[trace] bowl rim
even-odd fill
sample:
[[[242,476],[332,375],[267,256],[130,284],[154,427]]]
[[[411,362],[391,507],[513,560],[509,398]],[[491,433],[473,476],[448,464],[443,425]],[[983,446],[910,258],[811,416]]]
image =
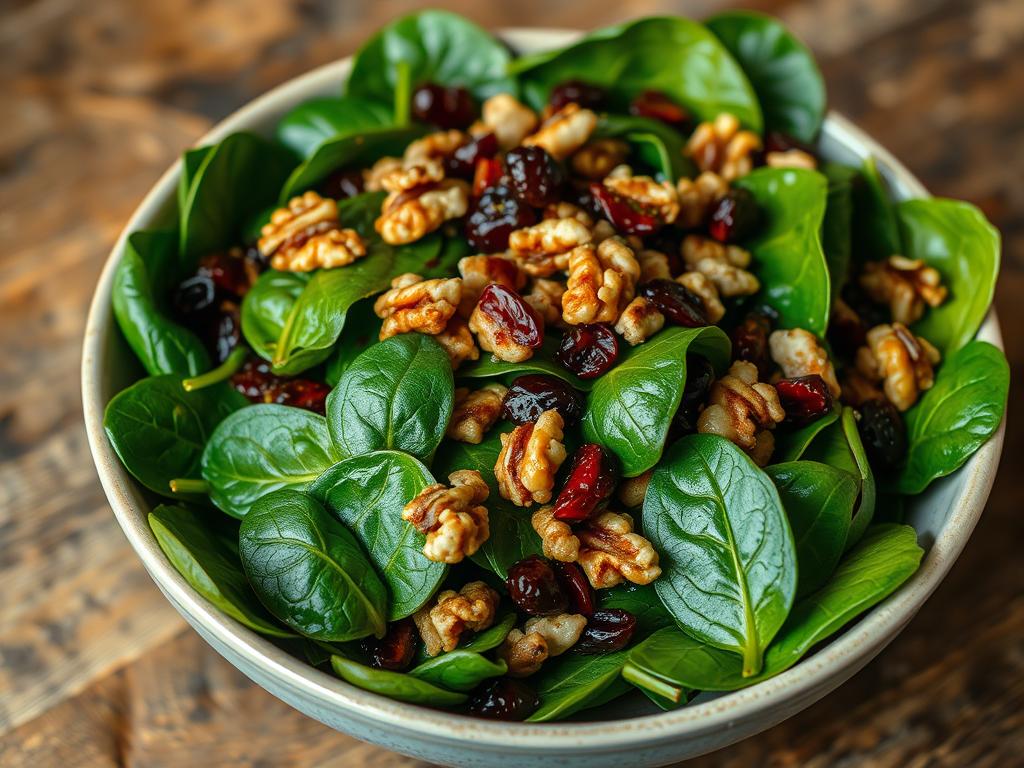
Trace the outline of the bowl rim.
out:
[[[119,524],[153,580],[180,612],[235,653],[295,693],[369,724],[408,732],[425,741],[454,743],[471,739],[478,749],[500,750],[511,746],[532,752],[590,752],[629,747],[639,742],[649,745],[728,729],[769,707],[796,712],[800,701],[820,697],[858,671],[902,630],[952,567],[981,515],[995,477],[1005,431],[1005,418],[998,430],[957,473],[968,473],[961,495],[916,572],[904,585],[823,647],[788,670],[756,685],[671,711],[618,720],[587,722],[515,723],[481,720],[397,701],[357,688],[296,658],[214,608],[185,582],[160,550],[148,526],[138,489],[117,458],[103,431],[103,365],[110,335],[117,332],[110,305],[113,276],[129,233],[150,224],[169,200],[173,199],[181,167],[180,158],[166,170],[132,214],[107,257],[90,306],[84,336],[81,375],[84,417],[89,445],[103,488]],[[350,56],[319,67],[287,81],[251,101],[214,126],[196,145],[208,144],[247,127],[298,94],[310,95],[342,80],[350,65]],[[875,158],[888,181],[908,196],[925,197],[929,195],[917,179],[883,147],[838,113],[829,112],[823,133],[846,138]],[[580,32],[554,29],[511,28],[499,31],[501,38],[522,49],[535,50],[565,44]],[[992,308],[977,335],[1003,349],[999,323]]]

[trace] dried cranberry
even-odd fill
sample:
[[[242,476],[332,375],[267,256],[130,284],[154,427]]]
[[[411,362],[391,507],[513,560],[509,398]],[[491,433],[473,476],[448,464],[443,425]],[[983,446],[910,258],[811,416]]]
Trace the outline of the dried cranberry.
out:
[[[276,403],[306,409],[323,415],[325,411],[325,401],[331,389],[324,383],[306,379],[289,379],[273,374],[269,362],[251,356],[245,363],[231,378],[232,386],[253,403]]]
[[[739,242],[750,236],[756,229],[760,220],[760,211],[755,198],[749,191],[739,188],[733,188],[715,204],[709,218],[708,229],[712,238],[723,243],[734,243]]]
[[[412,113],[416,120],[446,129],[464,128],[470,125],[477,116],[477,106],[471,94],[467,89],[459,87],[446,87],[431,83],[426,83],[415,90],[412,96]]]
[[[304,379],[294,379],[285,382],[278,388],[271,402],[305,409],[325,416],[326,399],[332,389],[325,383]]]
[[[816,420],[832,411],[833,401],[831,393],[822,377],[818,373],[789,379],[782,379],[775,384],[781,406],[785,412],[787,421],[797,426],[801,426]]]
[[[218,252],[204,256],[200,261],[197,271],[197,276],[206,276],[210,278],[217,290],[233,298],[239,299],[245,295],[258,275],[254,265],[248,261],[241,249],[233,249],[227,252]]]
[[[519,199],[531,206],[540,208],[556,202],[560,197],[560,190],[565,182],[565,174],[561,165],[546,151],[540,147],[524,147],[511,149],[505,156],[505,168],[510,180],[510,187]]]
[[[581,654],[602,654],[620,650],[628,645],[636,629],[637,621],[634,615],[622,609],[612,608],[597,609],[589,618],[586,626],[578,641],[573,647],[574,651]]]
[[[216,289],[213,281],[209,275],[196,275],[183,281],[176,289],[173,296],[173,304],[178,313],[185,317],[194,314],[203,312],[213,306],[216,298]]]
[[[498,144],[494,133],[487,133],[456,148],[444,161],[446,173],[449,177],[457,177],[469,180],[473,177],[478,161],[485,158],[492,158],[498,153]]]
[[[655,90],[646,90],[634,98],[629,107],[630,114],[637,116],[658,120],[682,132],[688,132],[691,118],[689,114],[685,109],[674,102],[663,92]]]
[[[274,390],[282,383],[283,379],[273,374],[269,363],[261,358],[249,357],[240,369],[232,375],[231,382],[235,389],[251,401],[257,403],[266,402],[265,395]]]
[[[861,407],[861,417],[858,423],[858,429],[869,459],[878,467],[893,468],[903,464],[907,451],[907,441],[905,423],[899,410],[887,400],[878,399],[865,402]]]
[[[764,153],[775,152],[785,152],[795,149],[805,152],[813,157],[817,156],[815,147],[792,136],[778,131],[768,131],[765,137],[764,148]]]
[[[336,199],[345,199],[357,196],[364,191],[364,180],[361,170],[339,170],[333,173],[322,182],[318,188],[319,193],[325,197]]]
[[[578,564],[554,561],[552,562],[561,585],[568,596],[569,602],[568,611],[589,617],[594,611],[595,603],[595,593],[588,579]]]
[[[643,236],[652,234],[663,226],[664,222],[654,209],[648,209],[614,192],[603,184],[595,182],[590,185],[590,192],[600,209],[602,217],[608,219],[617,232]]]
[[[553,88],[549,97],[549,104],[553,109],[558,110],[570,103],[575,103],[582,107],[592,109],[600,109],[604,106],[607,96],[607,91],[603,87],[582,81],[573,79],[559,84]]]
[[[502,160],[493,158],[478,158],[474,171],[472,186],[472,194],[474,198],[480,197],[486,189],[497,185],[501,182],[504,172]]]
[[[466,237],[474,248],[489,253],[501,252],[508,248],[509,235],[514,230],[532,225],[536,220],[536,214],[532,208],[518,200],[509,188],[504,186],[498,186],[485,190],[476,202],[467,218],[465,228]]]
[[[560,364],[583,379],[596,378],[609,370],[616,363],[619,353],[618,339],[610,326],[606,324],[584,324],[571,327],[564,335],[555,357]]]
[[[555,409],[562,417],[567,427],[578,423],[582,417],[583,407],[583,400],[577,391],[565,382],[553,376],[541,374],[528,374],[516,378],[508,388],[502,404],[501,417],[517,424],[533,423],[545,411]]]
[[[617,464],[614,457],[600,445],[593,443],[588,443],[581,446],[574,455],[569,469],[567,479],[555,502],[553,515],[557,519],[565,521],[581,521],[588,518],[603,505],[614,491],[619,475]]]
[[[701,298],[683,285],[672,280],[660,278],[649,281],[638,287],[638,294],[652,303],[672,323],[686,327],[699,327],[709,325],[709,321]]]
[[[745,318],[731,333],[733,359],[747,361],[757,366],[761,380],[769,375],[772,365],[769,355],[768,344],[768,338],[772,328],[772,321],[767,315],[760,312],[750,312]]]
[[[235,303],[230,301],[222,301],[216,320],[213,335],[208,341],[213,356],[217,363],[224,362],[241,340],[241,323],[239,306]]]
[[[537,349],[543,342],[544,334],[543,323],[534,309],[521,298],[515,291],[496,283],[491,283],[483,290],[477,306],[479,310],[500,325],[498,344],[502,341],[501,336],[505,334],[516,344]]]
[[[475,692],[467,704],[469,714],[481,718],[508,721],[524,721],[540,707],[540,699],[532,688],[521,680],[505,677],[488,682]]]
[[[368,638],[362,641],[361,647],[367,657],[369,665],[374,668],[395,671],[402,671],[409,667],[416,653],[418,642],[418,635],[411,620],[406,619],[389,625],[387,632],[383,638]]]
[[[686,356],[686,380],[680,404],[674,418],[674,425],[685,433],[691,433],[696,431],[700,406],[705,402],[715,377],[714,369],[711,364],[706,358],[695,354]]]
[[[519,609],[528,614],[541,616],[557,614],[565,611],[568,606],[568,599],[549,561],[545,558],[533,555],[516,562],[509,569],[506,583],[512,601]]]

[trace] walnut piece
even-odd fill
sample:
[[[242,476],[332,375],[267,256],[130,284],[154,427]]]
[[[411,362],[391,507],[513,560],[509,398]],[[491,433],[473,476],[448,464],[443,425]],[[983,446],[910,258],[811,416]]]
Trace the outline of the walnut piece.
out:
[[[704,171],[694,181],[683,177],[677,183],[677,192],[680,208],[677,224],[687,229],[699,227],[706,221],[714,205],[729,192],[729,185],[727,181],[717,174],[711,171]]]
[[[817,170],[817,159],[812,155],[800,149],[794,148],[783,151],[774,151],[766,153],[765,158],[765,163],[768,167],[779,168],[795,168],[811,170]]]
[[[364,190],[368,192],[384,191],[383,179],[394,171],[402,168],[403,164],[401,158],[386,156],[376,161],[370,168],[363,171]]]
[[[412,243],[437,229],[446,221],[461,217],[467,212],[469,197],[469,184],[460,180],[446,179],[434,185],[429,184],[403,191],[390,192],[383,204],[381,214],[375,222],[375,229],[388,244],[397,245]]]
[[[442,333],[455,312],[461,298],[461,278],[443,278],[424,280],[418,275],[406,273],[393,279],[391,283],[392,288],[379,296],[374,303],[374,313],[384,321],[378,339],[384,340],[398,334],[414,331],[434,335]]]
[[[422,164],[430,160],[440,160],[450,155],[454,150],[467,143],[471,138],[465,133],[458,130],[447,130],[429,134],[412,142],[407,146],[403,156],[403,165],[408,166]]]
[[[590,137],[597,125],[597,115],[592,111],[581,107],[575,103],[568,103],[543,122],[538,131],[528,136],[522,141],[523,145],[541,147],[557,160],[564,159],[584,145]]]
[[[479,301],[469,317],[468,327],[476,336],[477,341],[482,349],[491,353],[495,358],[508,362],[522,362],[530,358],[534,353],[534,348],[516,341],[505,322],[500,318],[494,317],[485,310]],[[538,322],[543,324],[543,319],[538,317]]]
[[[525,633],[521,630],[513,628],[496,651],[496,656],[507,663],[507,676],[519,678],[527,677],[539,671],[543,663],[549,657],[549,652],[546,639],[540,632]]]
[[[700,298],[703,304],[706,316],[711,324],[716,324],[725,315],[725,308],[720,299],[719,292],[715,284],[703,273],[696,271],[687,271],[676,278],[676,282],[684,286]]]
[[[635,477],[623,479],[619,486],[617,494],[619,501],[627,507],[632,508],[640,507],[643,503],[653,470],[647,470],[647,471]]]
[[[644,343],[648,338],[661,330],[665,322],[665,317],[658,309],[645,298],[636,296],[626,307],[620,315],[614,327],[617,332],[632,346]]]
[[[461,442],[472,444],[481,444],[485,432],[496,423],[500,416],[502,403],[508,388],[499,383],[492,383],[474,391],[460,387],[455,390],[455,402],[452,415],[446,433],[449,438]]]
[[[748,130],[741,130],[739,120],[730,113],[721,113],[711,122],[700,123],[689,139],[684,152],[690,156],[701,171],[712,171],[717,173],[724,179],[731,182],[753,170],[754,154],[762,148],[761,141],[757,134]]]
[[[531,523],[542,542],[543,553],[545,557],[563,562],[576,562],[578,558],[580,545],[579,540],[573,533],[570,525],[554,518],[554,506],[544,506],[532,514]]]
[[[681,246],[681,254],[688,269],[702,273],[713,282],[720,295],[727,298],[752,295],[761,289],[757,278],[745,268],[750,265],[751,257],[750,253],[736,245],[725,245],[711,239],[696,235],[686,235]]]
[[[636,256],[640,269],[639,283],[643,283],[655,279],[672,279],[668,256],[660,251],[649,249],[641,249],[636,252]]]
[[[602,182],[605,187],[644,210],[655,211],[661,220],[670,224],[676,220],[680,210],[677,189],[669,182],[658,182],[650,176],[635,176],[629,166],[619,165]]]
[[[585,522],[577,532],[581,545],[578,561],[595,589],[610,588],[626,580],[641,585],[649,584],[661,575],[658,553],[647,539],[633,532],[633,519],[629,514],[606,511]]]
[[[888,305],[894,321],[908,326],[922,317],[926,304],[933,308],[941,305],[947,297],[949,291],[942,285],[940,273],[920,259],[909,259],[900,255],[894,255],[885,261],[866,263],[859,282],[873,301]]]
[[[570,160],[572,171],[577,175],[590,180],[597,181],[604,179],[615,168],[623,163],[629,155],[629,145],[623,140],[611,138],[598,138],[590,141],[573,154]]]
[[[434,337],[447,353],[453,370],[458,368],[465,360],[477,360],[480,356],[480,352],[466,321],[458,315],[454,315],[448,322],[443,331]]]
[[[589,228],[594,227],[594,219],[589,213],[579,206],[573,203],[566,201],[558,201],[558,202],[547,205],[543,212],[543,219],[575,219],[585,226]]]
[[[466,631],[480,632],[490,627],[494,620],[500,600],[498,593],[481,581],[466,583],[458,593],[453,590],[446,590],[439,593],[433,606],[425,606],[414,614],[413,618],[424,644],[427,654],[433,657],[442,651],[449,652],[457,647],[460,635]]]
[[[704,434],[717,434],[731,441],[749,453],[754,450],[762,433],[773,428],[784,419],[785,413],[780,404],[776,390],[771,384],[758,382],[758,371],[755,365],[746,361],[735,361],[727,374],[712,385],[707,408],[702,411],[698,419],[698,432]]]
[[[481,504],[489,496],[489,488],[477,470],[459,470],[449,475],[450,487],[440,484],[434,484],[426,487],[403,507],[402,517],[427,536],[423,549],[424,555],[432,561],[454,564],[475,553],[489,535],[488,510]]]
[[[784,377],[791,378],[815,374],[822,377],[834,398],[838,398],[842,392],[833,366],[826,351],[815,335],[803,329],[775,330],[769,337],[770,354],[773,360],[782,370]]]
[[[534,111],[509,94],[498,94],[485,100],[482,106],[482,122],[495,136],[501,149],[508,150],[517,146],[537,127],[538,117]]]
[[[517,292],[525,286],[526,276],[519,267],[515,260],[502,254],[489,255],[479,254],[462,258],[458,263],[458,269],[463,281],[462,298],[459,309],[459,314],[468,319],[486,286],[492,283],[496,283]]]
[[[914,335],[904,324],[896,322],[876,326],[867,332],[867,346],[858,349],[856,360],[856,370],[872,382],[883,381],[883,389],[886,396],[900,411],[906,411],[916,402],[921,392],[931,388],[934,383],[934,366],[941,360],[939,351],[925,339]]]
[[[292,197],[287,206],[274,211],[268,224],[262,227],[258,245],[261,255],[269,259],[271,267],[278,271],[307,272],[319,268],[329,269],[348,265],[366,254],[366,245],[355,230],[341,227],[337,202],[309,190],[301,196]]]
[[[535,277],[548,277],[556,272],[565,270],[568,263],[568,252],[579,245],[590,243],[592,238],[591,229],[575,217],[545,219],[535,225],[513,231],[509,238],[509,251],[528,274]]]
[[[562,298],[566,289],[565,284],[555,280],[538,278],[533,281],[530,292],[521,297],[543,318],[545,325],[556,325],[561,322],[562,304]]]
[[[535,502],[545,504],[551,499],[555,475],[566,457],[566,451],[562,442],[564,423],[560,414],[554,410],[546,410],[538,417],[535,423],[526,423],[518,426],[511,432],[500,436],[502,447],[495,466],[495,474],[501,496],[518,506],[527,507]]]
[[[569,275],[566,291],[562,298],[562,317],[565,322],[572,325],[600,322],[615,323],[635,294],[635,286],[640,274],[640,267],[632,249],[620,238],[614,237],[601,242],[596,248],[590,245],[579,246],[569,254]]]

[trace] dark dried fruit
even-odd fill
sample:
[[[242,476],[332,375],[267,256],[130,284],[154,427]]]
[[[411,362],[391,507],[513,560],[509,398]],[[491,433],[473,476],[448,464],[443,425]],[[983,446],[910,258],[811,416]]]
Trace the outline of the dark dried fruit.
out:
[[[496,283],[491,283],[483,291],[477,305],[478,309],[500,327],[496,340],[501,345],[505,336],[516,344],[536,349],[543,343],[544,333],[543,322],[532,307],[523,300],[515,291]]]
[[[680,404],[674,418],[674,425],[684,433],[692,433],[696,431],[699,410],[706,400],[715,376],[714,368],[706,358],[698,355],[688,355],[686,361],[686,381]]]
[[[534,616],[552,615],[564,612],[568,606],[568,598],[560,583],[550,562],[545,558],[534,555],[518,561],[509,568],[506,584],[512,601],[521,611]]]
[[[215,321],[212,333],[208,335],[204,335],[213,357],[218,364],[224,362],[241,340],[241,329],[240,308],[236,303],[226,300],[221,302]]]
[[[505,166],[513,193],[521,200],[531,206],[540,208],[556,202],[560,199],[560,191],[565,182],[565,174],[563,168],[550,154],[540,147],[518,147],[509,151],[505,157]]]
[[[805,152],[813,157],[817,157],[817,155],[815,147],[787,134],[777,131],[769,131],[766,135],[764,145],[764,151],[766,154],[770,152],[784,152],[795,149]]]
[[[541,374],[528,374],[516,378],[508,388],[502,404],[501,417],[517,424],[533,423],[545,411],[554,409],[561,415],[567,428],[581,421],[584,404],[579,392],[557,377]]]
[[[657,278],[640,285],[637,290],[638,295],[647,299],[664,315],[669,322],[686,327],[700,327],[709,325],[709,321],[701,298],[696,294],[681,284],[669,279]]]
[[[584,324],[575,326],[565,332],[555,356],[557,362],[567,369],[583,379],[593,379],[608,371],[616,363],[619,353],[618,339],[610,326],[606,324]]]
[[[258,275],[254,267],[245,257],[241,249],[233,249],[228,252],[218,252],[206,255],[200,261],[197,271],[197,276],[210,278],[217,290],[228,297],[238,300],[246,294]]]
[[[595,654],[608,653],[620,650],[628,645],[636,629],[637,621],[634,615],[622,609],[607,608],[597,610],[589,618],[586,626],[578,641],[573,647],[573,651],[580,654]]]
[[[216,298],[216,289],[213,281],[209,275],[196,275],[183,281],[175,290],[172,301],[177,312],[184,317],[194,314],[203,312],[213,306]]]
[[[594,612],[595,602],[595,593],[589,581],[578,564],[554,561],[552,562],[561,585],[568,596],[569,602],[568,609],[570,613],[577,613],[588,617]]]
[[[431,83],[426,83],[415,90],[412,96],[412,114],[417,121],[432,124],[444,129],[455,129],[468,127],[477,117],[477,106],[471,94],[467,89],[459,87],[446,87]]]
[[[498,151],[497,139],[493,133],[487,133],[472,140],[458,147],[449,155],[444,160],[446,176],[467,179],[473,178],[478,161],[487,158],[494,158]]]
[[[579,80],[574,79],[561,83],[554,87],[549,97],[549,104],[554,110],[558,110],[570,103],[575,103],[584,108],[599,110],[604,106],[607,96],[607,91],[602,87]]]
[[[418,646],[418,635],[411,620],[406,619],[390,625],[384,637],[379,639],[371,637],[362,641],[361,646],[371,667],[393,671],[402,671],[408,668],[412,662]]]
[[[524,721],[540,707],[540,699],[531,687],[523,681],[505,677],[490,681],[477,690],[468,701],[467,708],[468,714],[481,718],[508,721]]]
[[[629,107],[630,114],[637,116],[658,120],[683,133],[687,133],[691,123],[690,115],[685,109],[674,102],[663,92],[655,90],[646,90],[634,98]]]
[[[472,194],[474,198],[480,197],[486,189],[499,185],[504,175],[504,167],[501,159],[490,157],[477,160],[473,175],[472,188]]]
[[[245,363],[231,378],[232,386],[253,403],[276,403],[305,409],[324,415],[326,400],[331,388],[324,383],[306,379],[289,379],[273,374],[269,362],[251,356]]]
[[[861,405],[858,429],[868,457],[876,467],[889,469],[900,466],[905,459],[908,447],[905,423],[902,415],[896,407],[886,399],[875,399]]]
[[[750,312],[731,334],[733,360],[742,360],[752,363],[757,366],[761,380],[766,379],[771,372],[772,364],[769,354],[768,338],[772,330],[772,320],[766,315],[759,312]]]
[[[326,401],[331,389],[327,384],[307,379],[294,379],[285,382],[278,390],[272,402],[312,411],[321,415],[325,415]]]
[[[733,188],[716,203],[710,214],[708,225],[709,234],[714,239],[723,243],[738,243],[749,237],[757,228],[760,222],[760,210],[755,198],[747,189]]]
[[[318,192],[324,197],[336,199],[345,199],[359,195],[364,191],[364,179],[361,171],[349,169],[335,171],[323,181],[318,188]]]
[[[608,219],[618,233],[644,236],[652,234],[664,226],[664,222],[655,209],[642,206],[633,201],[619,195],[601,183],[595,182],[590,185],[590,193],[599,208],[601,217]]]
[[[833,406],[833,401],[831,393],[823,378],[818,373],[789,379],[782,379],[775,384],[781,406],[786,414],[786,421],[796,426],[802,426],[816,420],[830,412]]]
[[[565,521],[581,521],[590,517],[604,505],[615,489],[619,475],[617,463],[613,455],[598,444],[588,443],[581,446],[573,456],[565,483],[555,502],[553,515],[557,519]]]
[[[514,230],[529,226],[536,222],[536,214],[532,208],[518,200],[507,186],[497,186],[485,190],[474,205],[466,221],[465,232],[467,238],[472,246],[482,252],[495,253],[507,250],[509,235]]]

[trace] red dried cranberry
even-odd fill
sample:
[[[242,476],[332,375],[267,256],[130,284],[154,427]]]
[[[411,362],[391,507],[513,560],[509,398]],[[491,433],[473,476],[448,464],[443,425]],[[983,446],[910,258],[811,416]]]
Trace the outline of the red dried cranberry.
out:
[[[785,412],[787,421],[797,426],[801,426],[816,420],[832,410],[833,402],[831,392],[822,377],[818,373],[789,379],[782,379],[775,384],[781,406]]]
[[[545,558],[533,555],[516,562],[509,569],[506,583],[512,601],[519,609],[528,614],[538,616],[552,615],[564,612],[568,606],[568,599],[549,561]]]
[[[582,419],[583,400],[577,391],[565,382],[553,376],[541,374],[528,374],[516,378],[509,387],[503,400],[501,414],[503,418],[518,424],[532,423],[545,411],[554,409],[561,415],[567,428],[576,424]]]
[[[573,456],[565,483],[555,502],[553,515],[557,519],[565,521],[582,521],[593,515],[607,500],[614,491],[619,475],[617,464],[614,457],[599,444],[588,443],[581,446]]]
[[[510,180],[510,187],[519,199],[531,206],[540,208],[558,201],[560,197],[560,190],[565,181],[565,174],[561,165],[542,147],[518,147],[509,151],[505,157],[505,168]]]
[[[477,106],[471,94],[467,89],[459,87],[446,87],[431,83],[426,83],[415,90],[412,96],[412,115],[420,122],[432,124],[445,129],[465,128],[473,122],[477,115]]]
[[[590,185],[590,192],[599,207],[603,218],[607,218],[616,230],[621,233],[644,236],[652,234],[663,226],[664,222],[654,209],[647,209],[626,198],[621,196],[602,184],[595,182]]]
[[[610,326],[606,324],[584,324],[571,327],[564,335],[555,357],[561,365],[584,380],[598,377],[610,369],[616,363],[619,353],[618,339]]]
[[[239,299],[245,295],[258,275],[252,264],[249,263],[241,249],[234,249],[228,252],[218,252],[204,256],[200,261],[197,271],[197,276],[206,276],[210,278],[217,290],[233,298]]]
[[[270,363],[262,359],[250,356],[239,370],[232,375],[231,382],[235,389],[251,401],[257,403],[266,402],[265,395],[278,387],[283,380],[272,373]]]
[[[337,170],[322,182],[318,188],[319,193],[324,197],[336,199],[345,199],[357,196],[364,191],[364,180],[361,170]]]
[[[551,92],[549,99],[549,104],[553,109],[558,110],[570,103],[575,103],[582,107],[590,109],[602,109],[607,97],[607,92],[603,87],[582,81],[573,79],[556,85]]]
[[[216,289],[212,279],[209,275],[196,275],[183,281],[175,290],[172,301],[177,312],[184,317],[205,311],[213,306],[216,298]]]
[[[813,157],[817,156],[816,149],[811,145],[787,134],[777,131],[768,131],[765,137],[764,148],[764,153],[775,152],[785,152],[795,149],[805,152]]]
[[[325,416],[326,399],[332,389],[325,383],[304,379],[294,379],[285,382],[279,387],[274,398],[269,402],[305,409]]]
[[[261,359],[250,357],[245,363],[231,378],[232,386],[253,403],[276,403],[306,409],[323,415],[325,411],[325,401],[331,389],[324,383],[306,379],[289,379],[273,374],[270,364]]]
[[[760,221],[760,211],[755,198],[749,191],[739,188],[733,188],[717,202],[710,215],[708,227],[710,236],[721,243],[734,243],[742,241],[755,231]]]
[[[474,171],[472,186],[472,194],[474,198],[480,197],[487,188],[496,186],[501,182],[504,172],[502,160],[493,158],[478,158]]]
[[[589,618],[586,627],[572,650],[580,654],[595,654],[608,653],[620,650],[628,645],[636,629],[637,621],[634,615],[622,609],[612,608],[597,609]]]
[[[715,378],[715,372],[710,362],[704,357],[695,354],[686,356],[686,380],[680,404],[674,418],[674,425],[685,433],[691,433],[696,431],[699,412],[700,407],[705,401]]]
[[[731,333],[733,359],[747,361],[757,366],[761,379],[767,378],[772,367],[768,349],[768,337],[772,330],[772,321],[766,314],[759,312],[750,312],[745,318]]]
[[[652,303],[672,323],[686,327],[699,327],[709,325],[709,321],[701,298],[683,285],[668,279],[658,278],[649,281],[638,287],[638,294]]]
[[[868,457],[876,467],[889,469],[900,466],[904,461],[907,451],[907,441],[905,423],[899,410],[887,400],[877,399],[864,403],[861,407],[861,417],[858,423],[858,429]]]
[[[500,325],[498,342],[501,343],[501,335],[506,334],[514,343],[531,348],[538,348],[543,342],[544,334],[543,323],[534,309],[521,298],[515,291],[496,283],[491,283],[483,290],[477,306],[479,310]]]
[[[467,706],[468,714],[481,718],[508,721],[524,721],[540,707],[540,699],[531,687],[521,680],[505,677],[488,682],[475,692],[469,700]]]
[[[569,598],[569,612],[589,616],[595,611],[595,593],[588,579],[577,563],[568,563],[557,561],[552,562],[560,583]]]
[[[384,637],[379,639],[370,637],[362,641],[361,646],[371,667],[393,671],[402,671],[409,667],[416,653],[418,642],[418,635],[411,620],[405,619],[390,625]]]
[[[508,248],[509,235],[514,230],[532,225],[536,220],[536,214],[532,208],[518,200],[509,188],[504,186],[498,186],[485,190],[476,202],[467,218],[465,228],[466,236],[472,246],[481,251],[491,253],[501,252]]]
[[[498,153],[498,144],[494,133],[487,133],[456,148],[444,161],[446,173],[449,177],[457,177],[469,180],[473,177],[478,161],[485,158],[492,158]]]
[[[655,90],[646,90],[634,98],[629,107],[629,112],[633,115],[657,120],[663,122],[681,132],[687,133],[691,119],[689,114],[685,109],[674,102],[663,92]]]

